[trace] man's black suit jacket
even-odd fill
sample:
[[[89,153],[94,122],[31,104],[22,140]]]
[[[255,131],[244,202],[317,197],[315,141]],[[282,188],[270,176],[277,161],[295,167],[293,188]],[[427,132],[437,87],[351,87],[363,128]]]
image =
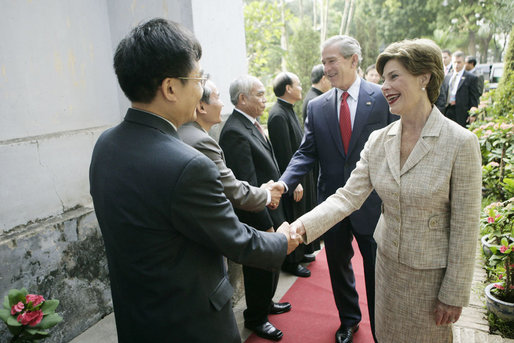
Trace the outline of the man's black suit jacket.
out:
[[[233,290],[226,276],[222,255],[242,264],[275,270],[279,269],[286,255],[287,243],[284,235],[260,232],[239,222],[224,194],[217,167],[212,161],[180,140],[172,126],[160,117],[130,108],[123,122],[102,134],[95,145],[90,168],[90,185],[95,209],[105,243],[110,275],[113,300],[119,342],[241,342],[232,309],[231,298]]]
[[[468,116],[468,112],[471,107],[478,107],[480,97],[478,80],[477,76],[467,71],[464,71],[462,76],[458,85],[455,102],[455,118],[451,118],[465,128]],[[449,90],[449,84],[453,73],[448,73],[445,77],[443,84],[441,87],[440,94],[436,102],[436,105],[441,112],[445,115],[447,111],[446,106],[446,102]]]
[[[266,140],[254,125],[242,114],[235,109],[226,122],[220,134],[220,144],[225,154],[227,165],[234,173],[237,179],[245,181],[254,186],[258,186],[271,180],[277,181],[280,177],[280,173],[278,165],[274,155],[273,148],[270,142]],[[236,213],[241,221],[250,225],[260,230],[266,230],[272,227],[276,228],[285,221],[282,205],[281,203],[278,208],[274,210],[270,210],[266,209],[260,212],[249,212],[236,209]]]
[[[307,116],[307,107],[309,102],[313,99],[323,94],[323,92],[317,88],[311,87],[305,96],[303,100],[302,111],[303,119],[303,123],[305,123]]]

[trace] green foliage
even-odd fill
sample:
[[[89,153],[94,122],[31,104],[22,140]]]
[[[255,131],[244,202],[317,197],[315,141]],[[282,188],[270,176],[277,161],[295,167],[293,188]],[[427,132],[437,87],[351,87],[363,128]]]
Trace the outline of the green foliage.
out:
[[[19,289],[11,289],[4,298],[3,309],[0,309],[0,319],[5,322],[10,332],[13,336],[10,342],[23,343],[37,342],[49,336],[49,332],[45,331],[61,322],[63,318],[55,312],[59,302],[58,300],[46,300],[40,295],[29,294],[25,288]]]
[[[514,322],[508,321],[503,320],[499,318],[494,314],[489,312],[488,315],[488,320],[490,328],[490,333],[500,332],[505,338],[514,338]]]
[[[274,74],[280,69],[281,60],[283,53],[280,43],[282,33],[281,14],[277,4],[260,1],[252,1],[244,6],[244,12],[247,54],[249,66],[249,73],[259,78]]]
[[[288,71],[295,73],[299,77],[302,87],[304,96],[310,88],[311,84],[310,77],[312,67],[320,63],[321,60],[320,51],[319,33],[312,29],[306,20],[292,25],[293,33],[290,39],[289,44],[290,48],[287,52],[286,57],[287,67]],[[300,121],[302,121],[302,101],[300,101],[295,104],[295,111]]]

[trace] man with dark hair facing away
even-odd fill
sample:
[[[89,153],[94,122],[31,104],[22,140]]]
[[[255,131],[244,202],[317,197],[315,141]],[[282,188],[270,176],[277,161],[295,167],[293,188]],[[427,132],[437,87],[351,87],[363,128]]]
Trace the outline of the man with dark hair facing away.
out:
[[[203,77],[198,62],[201,56],[201,46],[192,34],[177,24],[163,19],[153,19],[135,27],[119,44],[114,55],[114,67],[120,86],[131,102],[131,107],[120,124],[104,132],[99,138],[95,146],[90,167],[90,190],[106,249],[118,338],[118,342],[240,342],[240,336],[232,310],[231,298],[233,289],[228,280],[222,255],[240,263],[276,270],[280,268],[287,251],[291,251],[298,242],[290,240],[285,223],[275,234],[257,231],[239,222],[224,194],[218,171],[214,163],[179,139],[176,130],[183,124],[194,119],[195,108],[202,94]]]

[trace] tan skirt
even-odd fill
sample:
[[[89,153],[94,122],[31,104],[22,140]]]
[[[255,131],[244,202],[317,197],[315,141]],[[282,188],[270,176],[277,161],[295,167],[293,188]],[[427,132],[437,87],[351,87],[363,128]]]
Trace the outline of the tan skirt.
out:
[[[434,310],[445,269],[415,269],[390,259],[382,254],[379,248],[377,252],[376,271],[375,317],[376,323],[376,336],[379,343],[426,343],[451,343],[453,338],[451,325],[435,326]]]

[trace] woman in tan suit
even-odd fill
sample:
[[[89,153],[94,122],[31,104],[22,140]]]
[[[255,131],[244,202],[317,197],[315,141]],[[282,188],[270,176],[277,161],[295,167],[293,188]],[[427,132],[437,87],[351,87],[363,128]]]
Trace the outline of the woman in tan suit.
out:
[[[393,43],[377,58],[377,69],[384,79],[382,91],[389,104],[391,113],[401,115],[401,120],[371,134],[361,154],[361,158],[346,185],[317,207],[292,224],[291,229],[302,235],[307,244],[361,206],[374,188],[383,201],[381,215],[374,234],[378,246],[376,266],[376,337],[380,343],[395,342],[452,342],[452,325],[460,316],[463,306],[468,305],[479,222],[481,191],[481,159],[478,141],[475,135],[442,115],[434,105],[444,76],[441,50],[432,41],[421,39]]]

